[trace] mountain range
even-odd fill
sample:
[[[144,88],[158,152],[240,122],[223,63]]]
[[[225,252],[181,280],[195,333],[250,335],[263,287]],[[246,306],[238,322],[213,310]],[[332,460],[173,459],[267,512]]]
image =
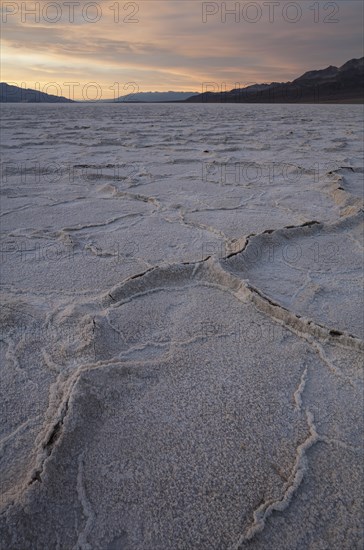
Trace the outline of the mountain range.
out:
[[[107,102],[144,102],[149,103],[174,102],[257,103],[364,103],[364,57],[357,59],[352,59],[340,67],[330,66],[324,69],[309,71],[292,81],[256,84],[243,88],[238,88],[224,92],[205,92],[201,94],[194,92],[140,92],[123,96]],[[52,95],[36,90],[20,88],[3,82],[0,86],[0,102],[23,102],[72,103],[73,101],[64,97]]]
[[[173,91],[163,92],[159,92],[141,92],[129,94],[118,98],[114,100],[108,100],[114,102],[152,102],[150,103],[158,102],[162,102],[183,101],[191,97],[191,96],[198,95],[198,92],[177,92]]]
[[[0,102],[19,103],[37,103],[41,102],[54,103],[73,103],[73,101],[65,97],[48,94],[37,90],[31,89],[27,89],[16,86],[10,85],[4,82],[0,82]]]
[[[239,88],[226,92],[215,93],[211,92],[206,92],[187,99],[188,102],[271,103],[325,103],[330,102],[364,103],[364,57],[357,59],[352,59],[340,67],[330,66],[324,69],[310,71],[305,73],[291,82],[275,82],[268,84],[257,84],[243,88]]]

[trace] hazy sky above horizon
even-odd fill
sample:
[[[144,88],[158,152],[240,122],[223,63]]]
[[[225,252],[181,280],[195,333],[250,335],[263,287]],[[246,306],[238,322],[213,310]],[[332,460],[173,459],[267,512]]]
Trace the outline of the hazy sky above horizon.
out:
[[[339,66],[351,58],[363,56],[362,22],[364,17],[362,1],[342,0],[335,2],[303,0],[295,2],[263,1],[251,1],[201,2],[197,0],[157,0],[80,2],[74,1],[41,1],[37,2],[2,2],[2,81],[63,95],[77,99],[105,99],[135,91],[160,90],[201,91],[204,83],[215,83],[215,89],[226,85],[227,89],[259,82],[283,81],[292,80],[307,70],[323,68],[331,64]],[[224,13],[224,5],[236,13]]]

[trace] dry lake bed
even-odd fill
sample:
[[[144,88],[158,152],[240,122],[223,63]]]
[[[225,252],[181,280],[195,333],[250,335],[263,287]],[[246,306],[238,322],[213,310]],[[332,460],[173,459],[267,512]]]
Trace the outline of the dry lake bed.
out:
[[[6,104],[1,107],[3,155],[1,198],[2,301],[1,312],[1,489],[0,547],[5,550],[236,550],[240,548],[284,550],[350,550],[362,548],[363,436],[363,218],[362,106],[350,105],[260,105]]]

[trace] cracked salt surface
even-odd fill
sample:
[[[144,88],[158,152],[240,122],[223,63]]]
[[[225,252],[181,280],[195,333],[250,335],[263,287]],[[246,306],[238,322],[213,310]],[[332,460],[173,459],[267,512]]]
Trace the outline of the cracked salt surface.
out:
[[[13,117],[13,105],[2,105],[5,149],[2,194],[3,262],[0,354],[2,359],[1,410],[4,420],[0,435],[2,491],[0,529],[3,549],[65,548],[100,549],[225,549],[360,548],[362,544],[362,362],[363,340],[362,293],[362,216],[361,111],[359,106],[129,105],[17,105],[22,116]]]

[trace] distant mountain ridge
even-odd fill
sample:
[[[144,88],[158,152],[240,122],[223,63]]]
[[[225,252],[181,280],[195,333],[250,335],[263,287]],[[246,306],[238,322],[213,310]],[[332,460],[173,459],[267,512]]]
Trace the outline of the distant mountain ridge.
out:
[[[191,96],[198,95],[198,92],[174,92],[176,91],[160,92],[157,91],[153,92],[139,92],[125,95],[118,98],[110,101],[121,102],[162,102],[179,101],[183,101],[191,97]]]
[[[364,57],[357,59],[352,59],[340,67],[330,66],[324,69],[309,71],[291,82],[274,82],[270,84],[257,84],[244,88],[240,88],[225,92],[206,92],[187,99],[188,102],[222,102],[245,103],[292,103],[349,102],[364,103]]]
[[[27,89],[1,82],[0,85],[0,102],[25,103],[75,103],[77,102],[62,96],[58,96],[49,94],[32,89]],[[96,101],[95,103],[116,102],[147,102],[152,103],[163,102],[184,101],[194,95],[198,95],[198,92],[178,92],[174,91],[162,92],[140,92],[132,93],[112,99]]]
[[[27,89],[16,86],[10,85],[4,82],[0,82],[0,102],[23,103],[75,103],[69,99],[62,96],[58,96],[49,94],[32,89]]]
[[[324,69],[308,71],[291,82],[277,82],[256,84],[243,88],[234,89],[227,92],[205,92],[201,94],[196,92],[139,92],[125,95],[113,100],[103,100],[95,103],[113,102],[148,103],[175,102],[189,102],[266,103],[320,103],[331,102],[364,103],[364,57],[351,59],[340,67],[330,66]],[[0,102],[33,103],[77,103],[63,96],[57,96],[31,89],[25,89],[2,82],[0,86]]]

